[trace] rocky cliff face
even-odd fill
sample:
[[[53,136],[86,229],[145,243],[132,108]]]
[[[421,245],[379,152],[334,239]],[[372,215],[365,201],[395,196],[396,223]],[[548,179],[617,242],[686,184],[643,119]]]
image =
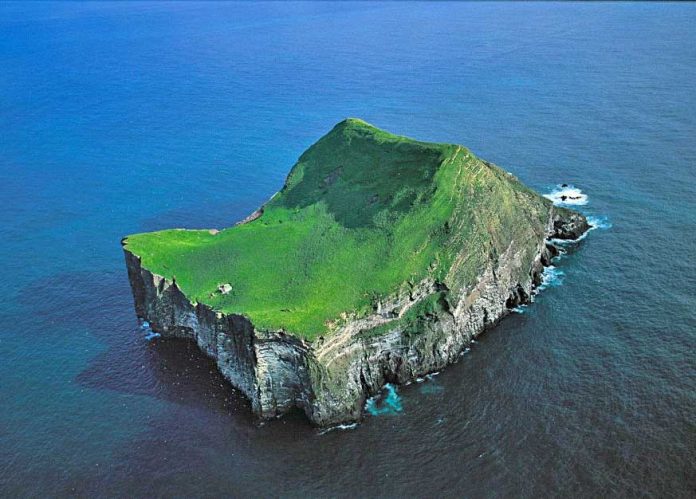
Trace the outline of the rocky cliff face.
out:
[[[376,306],[372,314],[365,317],[346,317],[326,339],[322,337],[309,342],[280,331],[265,331],[257,328],[244,316],[217,312],[204,304],[191,303],[175,283],[142,267],[140,258],[124,248],[128,272],[138,316],[148,321],[153,329],[164,336],[190,338],[215,361],[222,374],[251,400],[254,412],[263,418],[277,417],[298,406],[318,426],[357,420],[361,417],[365,399],[379,391],[386,382],[404,383],[453,363],[471,340],[502,318],[514,307],[530,301],[534,289],[541,281],[541,273],[556,253],[549,239],[577,239],[589,228],[583,216],[567,210],[550,208],[546,234],[541,237],[531,232],[525,241],[512,241],[503,254],[491,258],[474,285],[453,296],[445,284],[427,279],[419,283],[404,286],[403,290]],[[418,315],[412,311],[426,300],[432,301],[437,305]],[[417,327],[404,319],[410,315],[416,316]]]

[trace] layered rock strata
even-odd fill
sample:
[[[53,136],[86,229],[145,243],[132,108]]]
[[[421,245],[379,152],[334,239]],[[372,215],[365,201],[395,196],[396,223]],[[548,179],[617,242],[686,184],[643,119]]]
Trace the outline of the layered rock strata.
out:
[[[516,307],[529,302],[535,289],[541,282],[541,273],[558,251],[550,241],[554,239],[577,240],[589,227],[583,215],[550,206],[546,233],[535,240],[511,241],[506,250],[489,261],[475,284],[454,295],[444,283],[429,279],[416,283],[406,283],[399,292],[377,304],[371,314],[361,317],[347,317],[327,336],[308,341],[281,330],[271,331],[258,328],[244,315],[219,313],[206,304],[191,302],[179,288],[175,279],[167,279],[141,266],[141,259],[123,246],[137,314],[164,337],[186,338],[195,341],[203,352],[212,358],[225,378],[249,398],[254,412],[262,418],[273,418],[299,407],[315,425],[330,425],[360,419],[366,398],[375,394],[388,382],[402,384],[453,363],[472,340]],[[431,300],[437,305],[418,317],[416,324],[402,320],[406,314],[425,300]],[[535,252],[526,251],[530,244],[537,248]]]

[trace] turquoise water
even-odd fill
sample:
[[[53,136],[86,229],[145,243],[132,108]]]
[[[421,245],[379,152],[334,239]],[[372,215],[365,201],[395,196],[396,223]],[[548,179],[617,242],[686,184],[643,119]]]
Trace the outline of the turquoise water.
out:
[[[221,495],[346,496],[692,496],[696,490],[696,269],[696,89],[696,6],[692,4],[376,4],[0,3],[0,234],[3,274],[0,287],[0,496],[217,496]],[[374,405],[400,408],[368,416],[360,426],[321,433],[297,415],[260,426],[251,416],[246,402],[224,383],[212,364],[188,344],[153,338],[136,322],[119,242],[125,234],[168,227],[225,227],[244,217],[280,187],[288,170],[304,149],[346,116],[357,116],[391,131],[423,139],[460,143],[512,172],[542,193],[552,193],[559,183],[571,183],[588,196],[581,210],[604,223],[561,259],[536,303],[509,317],[436,378],[394,389]]]

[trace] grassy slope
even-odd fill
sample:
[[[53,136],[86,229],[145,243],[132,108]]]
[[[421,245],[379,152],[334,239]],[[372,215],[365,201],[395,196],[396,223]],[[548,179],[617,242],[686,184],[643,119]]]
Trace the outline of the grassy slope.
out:
[[[327,331],[327,322],[340,317],[343,312],[369,313],[376,300],[400,290],[406,281],[417,282],[431,274],[454,290],[473,283],[488,260],[503,252],[512,240],[530,240],[530,234],[542,235],[550,203],[498,168],[481,161],[461,146],[418,142],[384,132],[360,120],[343,121],[302,155],[290,174],[283,190],[265,205],[263,216],[249,223],[227,229],[215,235],[205,230],[171,230],[128,236],[126,248],[142,258],[143,266],[175,281],[191,300],[209,304],[219,311],[245,314],[260,328],[283,329],[311,340]],[[233,289],[227,294],[215,293],[218,285],[229,282]]]

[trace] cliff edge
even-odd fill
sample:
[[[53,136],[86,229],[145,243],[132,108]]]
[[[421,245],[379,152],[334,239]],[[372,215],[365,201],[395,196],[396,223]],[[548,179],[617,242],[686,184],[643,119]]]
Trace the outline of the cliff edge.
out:
[[[471,340],[515,307],[529,301],[544,269],[556,252],[549,239],[576,239],[589,228],[583,215],[560,208],[520,183],[514,176],[478,158],[461,145],[423,143],[382,131],[360,120],[348,119],[339,124],[300,157],[279,193],[241,223],[224,230],[172,230],[129,236],[122,241],[137,314],[164,336],[191,338],[215,361],[222,374],[251,400],[254,412],[263,418],[276,417],[298,406],[314,424],[325,425],[360,419],[365,400],[388,382],[403,383],[451,364]]]

